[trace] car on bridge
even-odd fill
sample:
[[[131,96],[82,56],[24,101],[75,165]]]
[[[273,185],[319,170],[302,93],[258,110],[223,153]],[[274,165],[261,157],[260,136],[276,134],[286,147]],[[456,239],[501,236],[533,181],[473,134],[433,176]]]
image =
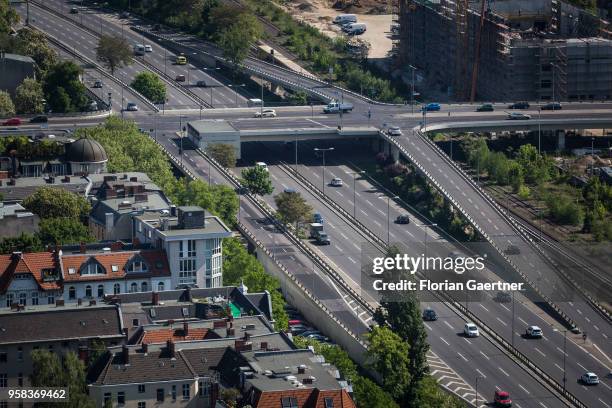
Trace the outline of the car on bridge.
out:
[[[177,55],[175,63],[178,65],[186,65],[187,63],[187,58],[183,55],[182,54],[178,56]]]
[[[175,80],[177,82],[185,82],[186,80],[186,79],[185,75],[179,74],[180,75],[176,75]]]
[[[464,325],[464,329],[463,331],[465,336],[468,337],[479,337],[479,331],[477,326],[473,323],[468,322]]]
[[[205,80],[200,80],[196,82],[196,87],[207,87],[208,85]]]
[[[425,105],[424,105],[422,109],[422,111],[428,112],[431,111],[440,111],[441,109],[441,105],[438,103],[429,103]]]
[[[3,122],[2,123],[3,126],[17,126],[22,124],[22,120],[20,118],[14,117],[15,118],[11,118]]]
[[[509,292],[503,291],[498,291],[494,300],[500,303],[508,303],[512,301],[512,296]]]
[[[561,110],[562,108],[562,107],[561,103],[557,102],[550,102],[546,104],[542,106],[541,105],[541,110]]]
[[[387,130],[388,135],[393,136],[401,136],[402,134],[402,132],[399,126],[396,126],[392,125],[394,126],[389,126]]]
[[[257,118],[273,117],[277,117],[277,114],[275,110],[273,109],[263,109],[262,111],[258,111],[254,113],[254,117]]]
[[[512,112],[508,114],[508,119],[511,120],[527,120],[531,119],[531,115],[526,114],[519,112]]]
[[[255,165],[255,167],[263,168],[267,173],[269,171],[266,163],[264,162],[256,162]]]
[[[342,179],[335,177],[337,178],[332,178],[330,182],[330,186],[337,187],[339,187],[343,186],[343,183]]]
[[[422,316],[423,320],[426,321],[436,321],[438,318],[436,312],[431,308],[427,308],[423,311]]]
[[[314,212],[316,213],[313,213],[313,223],[323,224],[324,219],[322,215],[318,212]]]
[[[586,372],[580,377],[579,382],[585,385],[595,385],[599,384],[600,381],[598,377],[595,373],[591,372]]]
[[[97,88],[98,89],[103,87],[103,82],[100,80],[96,80],[93,85],[93,88]]]
[[[541,338],[543,337],[543,333],[541,328],[537,326],[528,326],[525,333],[526,337],[531,338]]]
[[[126,110],[129,111],[138,111],[139,109],[136,103],[132,102],[129,102],[126,107]]]
[[[494,399],[493,403],[494,407],[507,408],[512,406],[512,401],[508,392],[500,390],[496,390],[494,395]]]
[[[493,104],[489,103],[486,103],[481,105],[475,110],[478,112],[490,112],[494,111],[494,107]]]
[[[529,109],[530,105],[529,103],[525,101],[520,101],[522,102],[516,102],[508,106],[509,109]]]
[[[147,44],[145,45],[144,46],[144,51],[148,53],[153,52],[152,46],[148,44]]]
[[[78,14],[79,12],[78,8],[74,7],[73,6],[70,10],[70,13],[73,14]]]
[[[400,214],[402,215],[398,215],[395,222],[398,224],[409,224],[410,222],[410,218],[408,214]]]
[[[47,123],[48,121],[48,117],[44,115],[39,115],[34,117],[29,120],[30,123]]]

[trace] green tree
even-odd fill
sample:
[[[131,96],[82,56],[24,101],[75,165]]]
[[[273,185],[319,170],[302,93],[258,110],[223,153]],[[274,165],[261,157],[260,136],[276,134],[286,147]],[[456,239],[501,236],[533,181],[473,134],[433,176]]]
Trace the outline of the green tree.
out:
[[[277,212],[280,218],[285,223],[290,224],[294,224],[297,232],[300,224],[312,219],[312,208],[302,196],[299,192],[282,192],[274,197],[275,203],[277,207]]]
[[[73,218],[48,218],[41,220],[39,227],[40,231],[38,233],[42,243],[51,245],[55,244],[59,245],[72,244],[83,242],[91,242],[95,240],[88,228],[77,219]]]
[[[88,106],[87,90],[80,80],[80,76],[83,69],[71,61],[63,61],[51,66],[45,79],[43,89],[45,93],[48,104],[54,112],[84,111]]]
[[[157,104],[164,103],[166,99],[166,86],[156,74],[148,71],[144,71],[137,74],[131,84],[134,89],[139,92],[152,102]]]
[[[103,35],[99,38],[96,50],[96,56],[98,61],[102,62],[105,67],[110,70],[112,76],[114,74],[116,69],[131,64],[133,53],[128,41],[124,38],[114,35]]]
[[[0,90],[0,117],[14,116],[16,110],[10,95],[8,92]]]
[[[290,94],[289,98],[289,102],[292,106],[293,105],[303,106],[308,104],[308,97],[306,93],[302,91],[299,91],[294,93]]]
[[[367,378],[366,377],[358,376],[353,381],[354,400],[359,408],[399,408],[399,405],[394,401],[390,395],[386,393],[383,389],[374,382]]]
[[[45,77],[50,67],[56,64],[58,60],[58,53],[52,48],[51,48],[44,33],[26,27],[19,30],[15,38],[15,47],[14,52],[22,55],[26,55],[32,57],[36,64],[36,77],[40,79]]]
[[[265,168],[261,166],[256,166],[251,168],[243,169],[241,173],[242,177],[242,183],[252,194],[261,196],[272,193],[274,189],[270,178],[269,171]]]
[[[413,406],[421,408],[463,408],[467,406],[463,401],[453,395],[447,393],[442,390],[434,378],[430,376],[426,376],[420,381],[420,385]]]
[[[15,107],[17,112],[21,113],[30,114],[41,113],[44,109],[44,97],[42,85],[41,83],[32,78],[27,78],[16,88],[15,97]]]
[[[16,251],[23,252],[38,252],[43,250],[43,246],[37,234],[31,234],[22,232],[19,236],[15,237],[7,237],[0,239],[0,254],[9,254]]]
[[[370,360],[368,367],[376,372],[382,377],[382,388],[398,402],[404,398],[409,386],[411,377],[410,368],[410,363],[408,355],[409,347],[399,336],[386,327],[376,327],[368,335],[369,345],[367,353]]]
[[[263,35],[263,29],[260,23],[254,15],[248,14],[243,12],[233,18],[232,23],[221,31],[218,42],[223,52],[224,57],[228,59],[234,66],[239,66],[248,55],[251,44],[257,41]]]
[[[83,197],[60,188],[46,187],[41,187],[23,201],[24,207],[36,214],[43,219],[50,218],[63,218],[61,217],[76,219],[85,222],[90,211],[91,207],[87,200]]]
[[[0,34],[8,34],[13,26],[19,21],[19,16],[14,8],[9,4],[9,0],[0,0]]]
[[[237,158],[236,157],[236,150],[232,145],[228,144],[218,143],[220,144],[211,144],[207,146],[207,152],[218,162],[225,168],[230,168],[235,167]]]

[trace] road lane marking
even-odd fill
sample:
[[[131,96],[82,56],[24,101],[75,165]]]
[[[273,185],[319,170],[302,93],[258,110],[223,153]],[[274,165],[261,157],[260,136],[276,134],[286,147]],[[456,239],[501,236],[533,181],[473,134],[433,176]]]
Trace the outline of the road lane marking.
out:
[[[448,346],[450,346],[450,342],[449,344],[444,338],[440,337],[439,338]]]
[[[489,311],[484,305],[480,304],[479,305],[480,307],[486,311],[489,312]]]
[[[483,373],[478,369],[475,370],[484,378],[486,378],[486,375]]]
[[[454,329],[452,325],[447,322],[449,321],[444,321],[445,325],[446,325],[452,330]]]
[[[520,388],[528,394],[530,394],[530,392],[524,387],[519,383],[520,384],[518,384]]]
[[[467,362],[469,360],[461,354],[462,353],[457,352],[457,353],[463,360]]]
[[[507,326],[507,324],[502,320],[498,317],[495,318],[505,326]]]
[[[546,357],[546,354],[545,354],[536,347],[534,347],[534,350],[540,354],[544,357]]]
[[[556,363],[554,364],[559,370],[563,371],[563,368],[561,367]]]
[[[481,355],[483,355],[487,360],[491,360],[490,359],[483,351],[479,351]]]
[[[500,367],[498,367],[499,370],[508,377],[509,377],[509,374],[504,370]]]

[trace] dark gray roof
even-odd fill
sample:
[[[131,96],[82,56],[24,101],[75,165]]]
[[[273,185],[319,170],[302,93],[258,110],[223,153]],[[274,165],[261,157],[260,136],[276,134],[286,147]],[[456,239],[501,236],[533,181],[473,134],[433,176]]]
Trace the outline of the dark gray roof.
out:
[[[101,144],[94,140],[89,138],[81,138],[67,146],[66,151],[66,160],[72,162],[104,162],[108,160],[107,154]]]
[[[201,376],[213,374],[226,353],[231,348],[227,347],[218,347],[220,348],[200,349],[185,349],[180,351],[185,358],[189,363],[197,375]]]
[[[58,340],[66,340],[76,338],[88,338],[115,337],[122,336],[120,315],[116,306],[89,307],[83,306],[79,308],[62,308],[46,309],[42,311],[23,311],[19,312],[7,311],[0,314],[0,344],[6,344],[26,342],[38,342]]]

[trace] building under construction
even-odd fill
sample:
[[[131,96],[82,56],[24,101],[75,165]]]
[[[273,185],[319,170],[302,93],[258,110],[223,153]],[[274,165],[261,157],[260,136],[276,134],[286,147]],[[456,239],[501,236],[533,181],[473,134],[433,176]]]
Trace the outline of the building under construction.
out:
[[[575,7],[557,0],[397,0],[396,21],[400,26],[394,44],[399,66],[416,68],[423,81],[424,91],[433,90],[446,93],[452,98],[459,100],[511,101],[524,100],[606,100],[612,98],[612,38],[605,22]]]

